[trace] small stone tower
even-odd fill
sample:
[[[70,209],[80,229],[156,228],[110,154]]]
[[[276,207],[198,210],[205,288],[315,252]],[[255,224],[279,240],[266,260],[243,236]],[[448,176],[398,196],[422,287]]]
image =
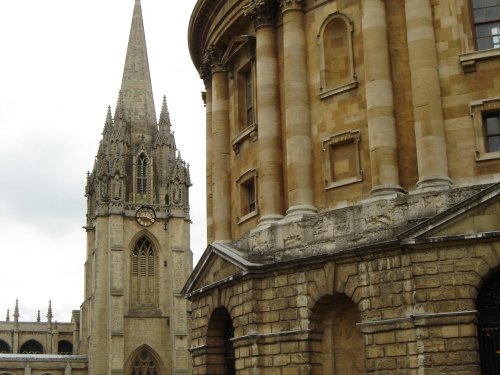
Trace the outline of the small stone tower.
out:
[[[81,312],[79,353],[89,355],[89,373],[96,375],[111,374],[174,374],[189,372],[188,350],[188,324],[186,302],[180,292],[192,269],[192,255],[189,244],[190,225],[188,192],[191,185],[188,167],[177,150],[165,97],[157,123],[152,90],[140,0],[136,0],[121,88],[114,115],[108,110],[93,170],[87,177],[86,195],[88,204],[87,213],[87,259],[85,265],[85,297]]]

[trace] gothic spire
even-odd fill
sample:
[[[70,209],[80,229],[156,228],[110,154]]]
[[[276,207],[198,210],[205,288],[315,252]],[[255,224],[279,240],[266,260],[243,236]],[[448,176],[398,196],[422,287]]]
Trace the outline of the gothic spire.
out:
[[[152,135],[156,134],[156,117],[149,66],[142,14],[141,4],[140,0],[135,0],[135,3],[124,70],[121,89],[124,110],[126,119],[130,124],[130,130],[132,134],[139,135],[141,134]]]
[[[159,120],[159,129],[161,133],[165,134],[169,134],[171,130],[171,123],[170,116],[166,99],[166,96],[164,96],[163,99],[162,107]]]
[[[6,322],[10,322],[10,309],[7,309],[6,320]]]
[[[49,300],[49,303],[47,315],[47,320],[50,324],[52,321],[53,315],[52,311],[51,300]]]
[[[111,112],[111,108],[112,107],[108,106],[108,109],[104,127],[103,134],[107,133],[112,129],[113,125],[113,121]]]
[[[16,299],[16,302],[14,312],[14,321],[17,323],[19,320],[20,315],[19,312],[19,308],[18,299]]]

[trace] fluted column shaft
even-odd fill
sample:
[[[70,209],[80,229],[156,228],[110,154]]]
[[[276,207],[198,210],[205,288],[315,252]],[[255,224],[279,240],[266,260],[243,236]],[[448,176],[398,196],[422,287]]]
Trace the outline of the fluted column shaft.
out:
[[[212,153],[212,193],[213,205],[212,209],[213,219],[213,239],[215,242],[220,241],[227,241],[231,239],[231,219],[230,188],[229,147],[230,143],[229,136],[229,103],[228,80],[227,72],[219,68],[212,70],[212,141],[211,145]]]
[[[208,243],[212,243],[214,239],[213,216],[213,193],[212,188],[213,184],[212,177],[212,151],[213,153],[212,144],[212,92],[211,81],[209,86],[206,87],[205,99],[206,113],[206,200],[207,222],[207,237]]]
[[[417,157],[419,180],[417,184],[417,188],[448,188],[451,184],[448,174],[447,156],[438,68],[436,45],[434,31],[431,5],[429,0],[405,0],[405,4],[409,58],[413,98],[414,123],[416,139]]]
[[[312,144],[310,122],[310,114],[307,79],[306,40],[304,25],[304,16],[302,6],[303,1],[293,0],[282,0],[284,64],[286,139],[286,143],[288,198],[288,206],[287,215],[311,214],[317,212],[314,206]]]
[[[385,5],[383,0],[363,0],[362,27],[365,74],[366,82],[366,94],[370,157],[372,181],[372,195],[381,195],[399,192],[403,190],[400,186],[398,164],[396,130],[394,112],[394,102],[391,77]]]

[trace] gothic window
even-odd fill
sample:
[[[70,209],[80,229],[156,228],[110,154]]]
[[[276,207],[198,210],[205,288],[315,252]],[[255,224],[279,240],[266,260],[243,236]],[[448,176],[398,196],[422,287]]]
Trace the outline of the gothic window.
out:
[[[477,303],[478,317],[478,329],[481,372],[482,375],[498,375],[500,372],[500,284],[500,271],[498,271],[487,280],[479,291]]]
[[[72,355],[73,353],[73,347],[72,343],[66,340],[62,340],[58,342],[58,354],[63,355]]]
[[[363,336],[357,324],[361,319],[360,314],[356,306],[350,299],[343,295],[327,296],[320,299],[313,308],[311,318],[312,332],[311,349],[312,375],[365,375],[365,349]]]
[[[130,375],[159,375],[160,373],[158,366],[154,358],[148,350],[143,349],[137,356],[134,360],[131,368]]]
[[[500,0],[472,0],[472,7],[477,47],[479,50],[495,48],[500,48]]]
[[[136,182],[137,180],[136,190],[137,194],[143,195],[147,195],[147,178],[148,160],[147,156],[143,153],[141,153],[138,158],[137,161]]]
[[[215,309],[208,324],[207,345],[209,348],[207,356],[208,369],[208,373],[231,375],[236,375],[235,364],[235,353],[232,340],[234,337],[234,329],[231,317],[229,313],[223,306],[219,308]]]
[[[9,344],[2,340],[0,340],[0,354],[6,354],[11,352]]]
[[[38,342],[34,340],[29,340],[22,345],[20,351],[21,354],[43,354],[43,346]]]
[[[320,51],[320,65],[321,63],[320,78],[321,83],[320,92],[320,97],[323,98],[348,90],[357,86],[354,70],[354,66],[352,44],[352,22],[344,15],[339,12],[329,16],[323,24],[318,35],[318,40]]]
[[[154,306],[156,303],[156,295],[155,291],[156,287],[156,281],[155,277],[156,271],[156,258],[154,249],[152,243],[147,237],[143,236],[137,242],[131,254],[131,303],[132,307],[147,306]]]

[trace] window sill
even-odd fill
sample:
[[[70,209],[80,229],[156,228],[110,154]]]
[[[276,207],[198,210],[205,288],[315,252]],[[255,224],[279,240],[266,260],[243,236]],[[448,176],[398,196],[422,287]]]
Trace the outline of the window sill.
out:
[[[254,143],[257,139],[258,131],[257,124],[254,123],[239,133],[231,142],[232,147],[235,154],[238,154],[240,150],[240,144],[248,138],[252,140]]]
[[[500,151],[490,152],[484,153],[477,151],[476,152],[476,161],[479,162],[484,161],[495,160],[500,159]]]
[[[500,56],[500,48],[492,48],[494,49],[489,49],[470,52],[459,55],[459,60],[462,66],[463,70],[467,73],[476,71],[476,62],[482,60],[498,57]]]
[[[319,95],[320,99],[324,99],[329,97],[343,92],[348,91],[357,87],[358,83],[356,80],[353,81],[347,84],[330,89],[328,89],[325,91],[320,93]]]
[[[256,217],[258,214],[258,209],[255,210],[245,215],[237,220],[237,224],[241,224],[247,221],[252,218]]]
[[[357,177],[353,177],[333,182],[325,181],[325,189],[328,190],[339,187],[359,182],[363,181],[362,177],[355,176]]]

